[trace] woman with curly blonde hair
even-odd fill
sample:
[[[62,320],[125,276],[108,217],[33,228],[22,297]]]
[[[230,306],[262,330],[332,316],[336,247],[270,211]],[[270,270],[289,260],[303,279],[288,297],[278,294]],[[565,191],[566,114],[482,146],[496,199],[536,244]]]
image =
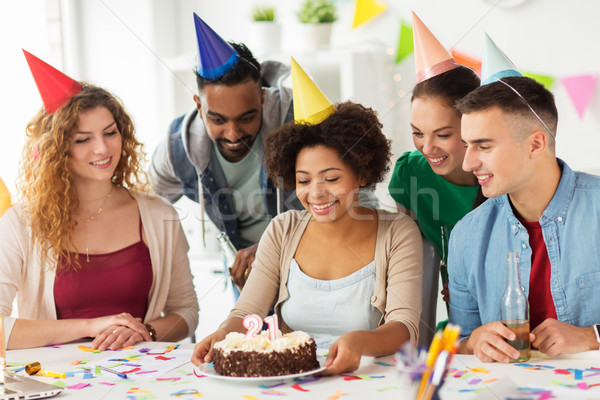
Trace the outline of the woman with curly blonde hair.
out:
[[[141,143],[136,140],[133,122],[118,99],[104,89],[90,84],[73,81],[74,90],[56,107],[49,106],[49,94],[32,67],[45,106],[27,126],[27,135],[18,183],[20,202],[5,213],[0,222],[0,313],[11,315],[13,299],[17,297],[19,317],[6,317],[7,348],[35,347],[92,336],[92,348],[115,349],[146,340],[176,341],[192,334],[197,324],[198,307],[187,256],[188,246],[175,210],[163,200],[148,193],[146,176],[141,164],[144,157]],[[36,58],[47,72],[71,79]],[[31,54],[25,53],[31,66]]]

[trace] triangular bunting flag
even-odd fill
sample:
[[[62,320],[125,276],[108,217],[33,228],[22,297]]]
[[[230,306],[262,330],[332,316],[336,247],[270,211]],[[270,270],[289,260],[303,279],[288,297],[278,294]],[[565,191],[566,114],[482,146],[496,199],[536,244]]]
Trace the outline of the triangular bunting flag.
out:
[[[353,29],[364,23],[369,21],[377,16],[383,12],[387,8],[386,4],[379,0],[356,0],[355,12],[354,16]]]
[[[11,199],[10,194],[6,186],[0,177],[0,216],[2,216],[5,211],[11,206]]]
[[[399,63],[406,57],[414,52],[413,34],[413,30],[411,26],[402,20],[401,23],[395,63]]]
[[[301,122],[311,124],[318,124],[324,120],[335,111],[335,108],[325,95],[297,63],[292,57],[291,60],[292,82],[294,117],[296,122]]]
[[[545,86],[546,89],[550,90],[556,79],[553,77],[545,75],[535,73],[531,72],[523,72],[523,75],[527,77],[531,78],[535,80],[541,84]]]
[[[562,78],[561,81],[565,87],[575,107],[580,118],[582,118],[594,94],[598,76],[597,74],[591,75],[585,75]]]
[[[481,74],[482,61],[455,50],[451,50],[451,54],[454,59],[460,64],[469,68],[479,75]]]

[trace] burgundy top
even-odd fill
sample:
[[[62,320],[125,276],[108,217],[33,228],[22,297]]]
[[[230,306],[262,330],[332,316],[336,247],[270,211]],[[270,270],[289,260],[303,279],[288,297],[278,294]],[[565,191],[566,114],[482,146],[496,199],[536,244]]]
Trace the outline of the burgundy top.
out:
[[[528,222],[520,220],[529,233],[529,241],[532,251],[529,290],[530,320],[530,330],[534,329],[545,320],[549,318],[557,319],[557,315],[551,291],[550,283],[551,277],[551,266],[543,236],[541,225],[537,222]]]
[[[126,312],[143,319],[146,313],[149,294],[153,279],[153,274],[149,250],[147,246],[142,239],[142,225],[140,217],[140,241],[119,250],[105,254],[90,254],[88,263],[85,254],[79,254],[78,260],[82,268],[77,270],[66,266],[64,260],[60,260],[61,270],[56,275],[54,285],[54,297],[58,319],[93,318]]]

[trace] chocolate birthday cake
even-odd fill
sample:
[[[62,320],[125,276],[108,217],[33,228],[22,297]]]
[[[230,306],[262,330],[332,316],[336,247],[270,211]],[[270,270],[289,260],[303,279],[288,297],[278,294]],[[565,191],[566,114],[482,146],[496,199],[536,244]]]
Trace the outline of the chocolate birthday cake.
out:
[[[306,332],[296,331],[280,336],[274,341],[270,341],[267,330],[262,333],[252,338],[246,338],[245,334],[233,332],[228,334],[225,339],[215,344],[213,350],[213,360],[215,372],[221,375],[244,377],[253,377],[276,376],[294,374],[313,370],[320,367],[316,357],[316,343]]]

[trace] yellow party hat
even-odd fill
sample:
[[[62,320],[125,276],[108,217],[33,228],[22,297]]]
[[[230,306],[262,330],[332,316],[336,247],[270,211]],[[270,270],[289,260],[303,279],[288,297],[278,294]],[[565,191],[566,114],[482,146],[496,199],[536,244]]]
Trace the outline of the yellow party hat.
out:
[[[335,111],[335,107],[292,57],[291,59],[292,80],[293,90],[293,99],[294,117],[296,122],[301,122],[311,124],[318,124],[324,120]]]
[[[11,207],[11,199],[10,194],[6,186],[0,177],[0,216],[2,216],[5,211],[9,208]]]

